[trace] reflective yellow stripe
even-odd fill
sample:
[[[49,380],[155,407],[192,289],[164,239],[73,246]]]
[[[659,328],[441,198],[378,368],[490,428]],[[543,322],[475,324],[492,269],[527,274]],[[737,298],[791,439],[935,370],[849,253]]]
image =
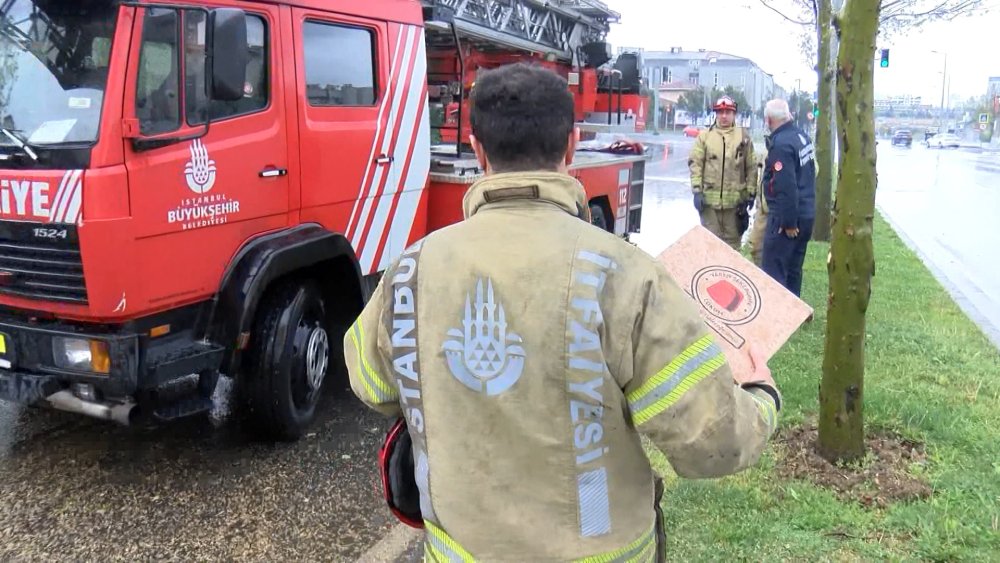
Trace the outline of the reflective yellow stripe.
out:
[[[724,354],[710,335],[705,335],[686,349],[649,380],[627,395],[634,424],[640,425],[656,416],[678,401],[686,391],[726,363]],[[650,401],[650,397],[657,397],[655,401]]]
[[[359,356],[359,370],[362,374],[361,381],[370,399],[375,402],[381,403],[398,400],[398,394],[381,379],[368,363],[364,347],[364,330],[359,318],[350,331],[352,340]]]
[[[655,535],[653,540],[647,543],[640,553],[628,560],[628,563],[648,563],[654,560],[656,552],[656,548]]]
[[[616,551],[589,557],[577,560],[575,563],[623,563],[637,561],[645,561],[651,547],[655,551],[655,525],[629,545]]]
[[[432,523],[425,520],[425,526],[430,536],[425,544],[429,549],[434,561],[449,562],[470,563],[475,561],[471,554],[462,547],[442,530]]]
[[[756,402],[758,407],[770,428],[775,428],[777,424],[777,413],[773,399],[769,397],[760,396],[754,390],[749,392]]]
[[[467,551],[441,529],[432,523],[425,520],[425,527],[428,534],[427,540],[424,545],[424,560],[434,563],[467,563],[476,561],[471,554]],[[656,544],[655,537],[655,523],[652,527],[629,545],[616,551],[575,560],[575,563],[644,563],[652,560],[655,553]]]

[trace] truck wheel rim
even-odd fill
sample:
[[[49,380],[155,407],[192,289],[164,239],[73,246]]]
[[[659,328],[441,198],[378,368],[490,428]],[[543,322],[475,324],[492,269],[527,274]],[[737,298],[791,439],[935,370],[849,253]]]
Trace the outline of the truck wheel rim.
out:
[[[322,327],[316,326],[311,333],[307,345],[306,363],[307,381],[311,393],[317,392],[320,388],[326,373],[329,361],[329,340],[326,332]]]

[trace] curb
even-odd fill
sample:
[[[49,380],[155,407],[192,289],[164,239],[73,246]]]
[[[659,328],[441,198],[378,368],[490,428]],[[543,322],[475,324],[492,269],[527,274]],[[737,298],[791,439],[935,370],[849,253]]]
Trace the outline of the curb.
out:
[[[361,555],[357,561],[362,562],[409,562],[411,558],[404,558],[415,546],[419,546],[422,536],[421,531],[400,523],[395,525],[373,546]]]

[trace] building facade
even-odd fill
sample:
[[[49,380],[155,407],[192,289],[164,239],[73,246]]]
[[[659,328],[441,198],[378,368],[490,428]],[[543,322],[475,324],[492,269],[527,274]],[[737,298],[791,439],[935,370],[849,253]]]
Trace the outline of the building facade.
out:
[[[666,51],[642,51],[644,83],[654,88],[662,84],[685,82],[709,91],[713,88],[721,90],[728,86],[742,91],[751,107],[739,109],[757,113],[769,99],[786,97],[786,91],[775,83],[773,75],[766,72],[749,59],[719,52],[702,49],[687,52],[678,46]]]
[[[921,96],[907,95],[901,95],[881,97],[875,99],[874,106],[876,110],[901,109],[929,109],[934,106],[928,103],[924,103]]]

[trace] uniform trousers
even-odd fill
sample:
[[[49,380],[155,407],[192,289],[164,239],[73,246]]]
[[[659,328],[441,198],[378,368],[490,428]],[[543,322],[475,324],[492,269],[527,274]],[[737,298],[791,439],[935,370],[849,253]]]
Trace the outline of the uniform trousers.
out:
[[[799,219],[798,223],[799,233],[797,237],[791,238],[781,231],[775,214],[768,214],[767,230],[764,236],[762,268],[766,273],[795,295],[800,297],[802,281],[802,270],[806,254],[807,247],[812,235],[814,219]]]

